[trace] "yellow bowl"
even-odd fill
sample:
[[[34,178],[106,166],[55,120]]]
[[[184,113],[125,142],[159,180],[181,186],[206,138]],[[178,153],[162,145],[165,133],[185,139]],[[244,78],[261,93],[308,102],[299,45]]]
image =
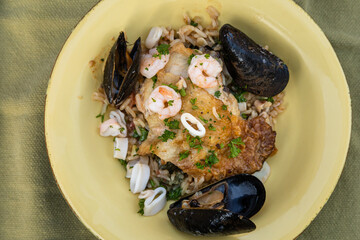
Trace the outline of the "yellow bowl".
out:
[[[105,239],[188,239],[192,237],[177,231],[168,221],[165,210],[153,217],[142,217],[137,214],[137,197],[129,192],[129,181],[124,177],[125,173],[120,164],[112,158],[112,139],[100,137],[97,131],[99,120],[94,117],[100,112],[100,104],[91,100],[91,94],[100,84],[93,80],[88,63],[111,44],[110,39],[122,30],[126,31],[131,43],[139,36],[145,37],[150,27],[156,25],[166,25],[180,26],[182,22],[182,14],[187,11],[193,16],[197,15],[206,16],[205,9],[209,4],[217,7],[221,13],[220,23],[230,23],[241,29],[260,44],[269,46],[271,50],[288,64],[291,76],[289,84],[286,89],[286,111],[279,117],[276,129],[278,153],[267,161],[272,169],[272,174],[266,183],[267,197],[264,207],[253,219],[258,228],[252,233],[242,236],[241,239],[292,239],[302,232],[325,204],[336,184],[341,173],[345,161],[350,135],[351,113],[349,91],[341,66],[329,42],[319,28],[302,9],[289,0],[225,0],[221,1],[213,0],[160,0],[144,1],[106,0],[101,2],[89,12],[73,31],[63,48],[57,60],[50,81],[47,94],[45,118],[45,131],[50,161],[60,188],[68,202],[82,222],[96,235]],[[227,239],[240,237],[232,236]]]

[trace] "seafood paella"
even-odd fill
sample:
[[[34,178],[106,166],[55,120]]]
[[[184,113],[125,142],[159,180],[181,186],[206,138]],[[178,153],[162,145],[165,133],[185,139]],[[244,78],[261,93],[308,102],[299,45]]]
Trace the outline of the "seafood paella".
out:
[[[265,189],[263,185],[270,173],[270,168],[265,160],[276,153],[275,141],[276,137],[275,125],[278,114],[284,111],[283,102],[285,88],[289,80],[289,72],[286,63],[269,51],[268,46],[260,46],[240,30],[229,24],[219,25],[219,12],[211,6],[206,9],[212,22],[205,24],[203,18],[184,15],[185,25],[177,29],[159,26],[151,28],[147,36],[143,41],[140,37],[131,45],[127,40],[125,32],[120,32],[106,59],[102,59],[104,65],[102,83],[99,89],[93,93],[93,99],[102,103],[102,110],[97,117],[101,121],[99,132],[101,136],[114,138],[114,156],[126,170],[126,177],[130,179],[130,191],[139,196],[139,214],[146,216],[155,215],[165,207],[167,200],[176,200],[167,212],[170,221],[181,231],[196,235],[230,234],[248,232],[255,229],[255,225],[249,218],[260,210],[265,200]]]

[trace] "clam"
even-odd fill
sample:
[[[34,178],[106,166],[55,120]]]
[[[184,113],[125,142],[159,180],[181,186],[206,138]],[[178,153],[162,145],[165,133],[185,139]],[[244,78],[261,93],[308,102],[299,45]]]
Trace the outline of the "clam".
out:
[[[255,230],[256,226],[249,218],[256,214],[260,210],[264,203],[266,194],[263,184],[254,176],[246,174],[239,174],[225,179],[206,187],[193,194],[187,196],[177,201],[171,205],[167,213],[170,222],[180,231],[194,235],[207,235],[211,236],[218,235],[224,235],[244,233]]]
[[[245,34],[238,29],[228,24],[226,24],[221,27],[219,36],[222,46],[221,55],[230,74],[236,83],[247,91],[265,97],[272,97],[283,91],[289,80],[289,73],[287,65],[279,58],[264,48],[257,44]]]
[[[113,46],[106,61],[104,71],[104,76],[102,86],[104,90],[108,100],[110,104],[117,106],[134,91],[136,84],[140,66],[141,42],[140,37],[136,40],[130,54],[127,50],[127,44],[124,32],[121,32],[117,40]]]

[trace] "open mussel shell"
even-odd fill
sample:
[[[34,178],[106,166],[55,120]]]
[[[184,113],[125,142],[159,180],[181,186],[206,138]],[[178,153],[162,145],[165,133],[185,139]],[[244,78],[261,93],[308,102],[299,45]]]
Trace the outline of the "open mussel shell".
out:
[[[127,44],[124,32],[121,32],[117,40],[111,49],[108,57],[105,64],[104,72],[104,76],[102,85],[108,100],[110,104],[117,106],[134,91],[136,84],[139,72],[140,65],[141,43],[140,37],[136,40],[132,49],[130,53],[128,53],[127,48]]]
[[[195,235],[224,235],[249,232],[256,228],[255,224],[248,219],[258,212],[264,204],[266,196],[265,189],[261,181],[252,175],[244,174],[240,174],[222,180],[205,187],[201,189],[197,192],[189,195],[171,204],[167,213],[169,219],[178,230]],[[204,199],[213,203],[211,204],[204,203]],[[215,199],[219,197],[222,199]]]
[[[253,222],[245,218],[242,218],[241,215],[226,210],[210,209],[191,209],[173,208],[168,210],[168,215],[171,222],[177,229],[183,232],[194,235],[212,235],[210,236],[236,234],[249,232],[255,230],[256,226]]]
[[[257,44],[245,34],[238,29],[228,24],[226,24],[221,27],[219,34],[220,41],[222,46],[221,55],[228,70],[234,81],[239,87],[243,88],[247,91],[265,97],[272,97],[282,92],[287,85],[289,80],[289,73],[287,65],[279,58],[273,54]]]

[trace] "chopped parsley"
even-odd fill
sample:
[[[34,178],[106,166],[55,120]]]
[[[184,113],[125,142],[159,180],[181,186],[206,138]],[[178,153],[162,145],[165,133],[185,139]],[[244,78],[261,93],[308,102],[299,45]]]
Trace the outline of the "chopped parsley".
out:
[[[194,26],[195,27],[199,26],[198,25],[198,23],[197,23],[192,20],[191,19],[190,25]]]
[[[104,122],[104,114],[99,113],[96,117],[97,118],[101,118],[101,122]]]
[[[149,70],[146,66],[145,69],[146,71],[150,71]]]
[[[244,113],[242,113],[241,116],[243,119],[247,120],[249,117],[250,116]]]
[[[118,148],[115,148],[115,151],[122,151]]]
[[[176,137],[176,133],[168,130],[165,130],[163,134],[157,138],[162,140],[162,142],[167,142],[168,139],[174,139]]]
[[[186,92],[184,88],[182,88],[179,92],[182,97],[185,97],[186,96]]]
[[[216,129],[211,123],[208,127],[208,129],[212,131],[216,131]]]
[[[225,146],[222,142],[220,145],[220,149],[223,149]]]
[[[228,145],[230,148],[230,153],[231,151],[229,158],[234,158],[238,156],[241,152],[241,149],[237,147],[240,145],[242,145],[246,144],[242,141],[241,137],[237,137],[239,138],[236,138],[232,140],[231,141]]]
[[[219,98],[221,96],[221,92],[220,91],[216,91],[214,94],[215,97]]]
[[[153,82],[153,85],[152,87],[154,90],[155,86],[155,85],[157,81],[158,80],[156,75],[151,78]]]
[[[139,127],[140,132],[140,136],[137,132],[138,131],[134,131],[133,137],[139,140],[139,141],[143,141],[142,142],[146,140],[148,135],[148,131],[145,128]]]
[[[179,126],[179,122],[180,121],[176,120],[169,121],[169,118],[168,118],[164,120],[165,125],[169,127],[169,129],[180,129]]]
[[[152,100],[153,102],[157,102],[156,101],[153,97]]]
[[[200,120],[202,120],[204,123],[208,123],[208,120],[205,119],[201,116],[199,116]]]
[[[192,105],[192,109],[194,110],[198,109],[198,106],[195,105],[197,100],[197,98],[192,98],[194,99],[190,99],[190,101]]]
[[[150,178],[149,183],[150,183],[152,188],[155,189],[156,185],[154,181],[151,179]]]
[[[203,56],[207,59],[209,59],[210,55],[208,54],[206,54]]]
[[[274,101],[273,97],[269,97],[265,99],[267,100],[266,101],[273,103],[274,103]]]
[[[140,211],[136,212],[142,215],[144,214],[144,205],[145,199],[140,199],[138,204],[139,206],[139,210]]]
[[[124,159],[118,159],[122,166],[126,169],[127,163]]]
[[[119,129],[121,133],[126,129],[123,127],[122,127]]]
[[[161,60],[161,55],[165,55],[169,54],[169,49],[170,45],[168,44],[160,44],[160,45],[156,47],[158,48],[156,48],[158,52],[158,54],[154,54],[153,57],[159,57]]]
[[[182,192],[182,188],[181,187],[177,187],[177,188],[171,190],[167,192],[167,200],[176,200],[180,198]]]
[[[179,90],[177,86],[173,84],[167,84],[169,85],[165,85],[171,88],[177,92],[179,92]]]
[[[190,151],[188,150],[179,154],[179,161],[180,161],[188,157],[190,153]]]
[[[187,142],[188,142],[190,147],[193,148],[198,149],[199,152],[203,147],[202,146],[202,144],[203,142],[199,136],[193,137],[189,134],[187,136]]]
[[[247,101],[245,97],[243,96],[248,92],[244,91],[240,90],[242,89],[236,89],[238,90],[233,93],[233,94],[235,98],[236,98],[238,102],[245,102]]]
[[[205,169],[203,168],[208,167],[210,168],[215,164],[219,162],[217,155],[214,150],[209,150],[210,155],[209,155],[204,159],[206,160],[201,160],[200,162],[196,162],[195,165],[196,167],[200,169]]]
[[[192,54],[191,54],[188,59],[188,65],[190,65],[193,57],[196,55]]]
[[[222,109],[225,110],[227,110],[227,105],[222,105]]]
[[[169,100],[168,103],[169,106],[173,106],[174,100]]]

